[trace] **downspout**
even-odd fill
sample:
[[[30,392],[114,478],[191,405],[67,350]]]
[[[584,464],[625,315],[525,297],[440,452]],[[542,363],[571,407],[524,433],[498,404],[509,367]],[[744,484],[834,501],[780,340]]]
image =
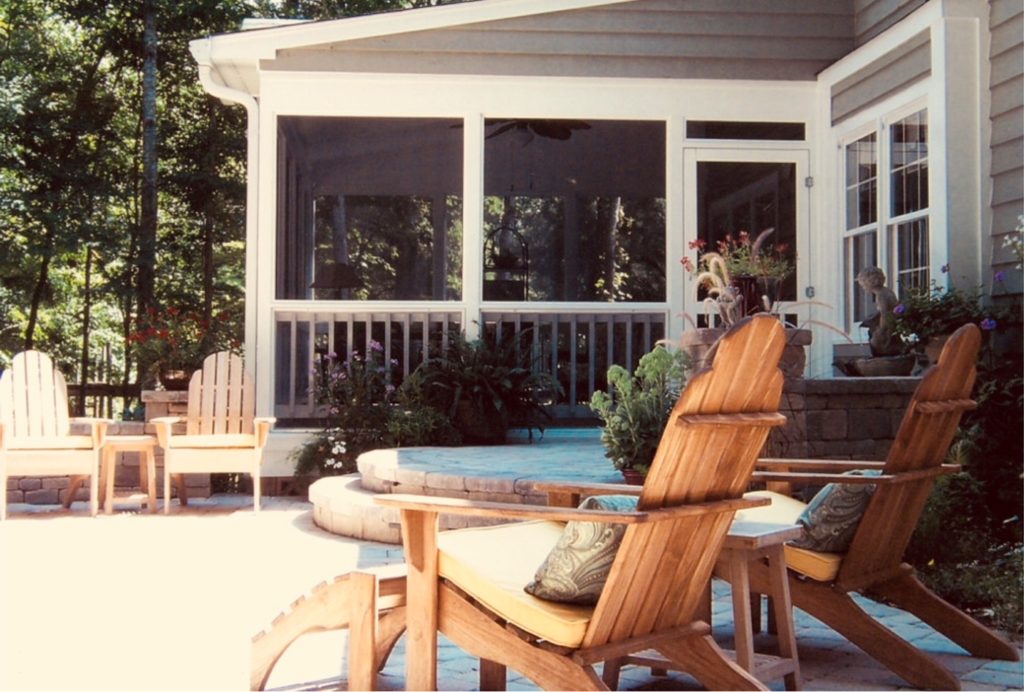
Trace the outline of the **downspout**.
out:
[[[246,214],[245,253],[245,316],[244,343],[246,358],[254,372],[258,372],[257,329],[258,312],[257,308],[258,242],[259,126],[259,109],[257,99],[250,93],[229,87],[219,80],[219,74],[210,62],[211,40],[207,38],[205,43],[192,43],[192,53],[198,64],[200,83],[207,92],[227,104],[236,103],[245,107],[247,114]],[[266,383],[261,387],[257,380],[257,390],[267,388]],[[257,395],[257,405],[265,398]],[[259,416],[268,413],[261,410]]]

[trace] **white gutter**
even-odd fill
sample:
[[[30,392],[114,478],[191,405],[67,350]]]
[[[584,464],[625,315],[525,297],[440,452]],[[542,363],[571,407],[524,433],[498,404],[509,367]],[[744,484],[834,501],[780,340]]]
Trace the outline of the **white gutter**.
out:
[[[254,372],[258,357],[256,340],[258,312],[256,303],[258,263],[257,239],[258,233],[258,199],[257,190],[259,178],[259,108],[257,100],[252,94],[226,86],[211,63],[211,39],[207,38],[205,42],[195,41],[190,44],[191,51],[198,64],[200,83],[207,92],[227,103],[236,103],[245,107],[247,114],[246,214],[245,253],[245,350],[246,358]]]

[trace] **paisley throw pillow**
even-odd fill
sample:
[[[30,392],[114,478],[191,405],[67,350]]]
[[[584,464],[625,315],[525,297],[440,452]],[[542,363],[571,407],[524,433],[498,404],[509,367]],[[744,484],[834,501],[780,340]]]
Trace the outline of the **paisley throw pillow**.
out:
[[[795,547],[820,552],[845,552],[849,549],[861,519],[875,490],[875,484],[850,484],[837,482],[828,484],[819,491],[797,520],[804,528],[803,536],[788,543]],[[878,469],[847,471],[844,475],[880,476]]]
[[[619,546],[626,529],[626,525],[600,522],[569,521],[558,542],[538,569],[533,580],[525,588],[526,592],[543,599],[560,602],[588,605],[596,604],[606,581]],[[638,500],[636,496],[604,495],[585,498],[578,508],[612,511],[635,511]]]

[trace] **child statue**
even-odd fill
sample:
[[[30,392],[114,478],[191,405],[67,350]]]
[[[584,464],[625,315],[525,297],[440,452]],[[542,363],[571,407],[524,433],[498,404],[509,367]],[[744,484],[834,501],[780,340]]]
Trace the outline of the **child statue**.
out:
[[[895,332],[894,314],[893,310],[900,303],[894,291],[885,286],[886,277],[883,271],[877,267],[871,266],[863,269],[858,273],[856,280],[859,286],[873,295],[877,312],[862,322],[861,326],[869,329],[869,342],[872,356],[879,357],[899,355],[903,350],[901,337]]]

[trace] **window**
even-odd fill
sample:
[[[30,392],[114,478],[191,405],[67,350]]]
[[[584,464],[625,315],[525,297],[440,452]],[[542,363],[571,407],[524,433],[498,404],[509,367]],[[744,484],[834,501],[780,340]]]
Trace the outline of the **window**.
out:
[[[881,121],[874,131],[859,136],[844,145],[844,165],[845,209],[843,230],[847,327],[851,329],[875,311],[871,296],[856,284],[856,276],[865,267],[878,266],[886,273],[888,285],[901,296],[909,289],[930,284],[930,272],[927,119],[926,109],[908,115]]]
[[[483,299],[488,301],[657,302],[666,300],[665,257],[665,126],[662,122],[490,119],[485,122],[485,194],[483,260]]]
[[[460,300],[462,291],[462,124],[461,120],[397,118],[291,117],[279,118],[279,172],[277,240],[277,298],[282,299],[351,300]]]

